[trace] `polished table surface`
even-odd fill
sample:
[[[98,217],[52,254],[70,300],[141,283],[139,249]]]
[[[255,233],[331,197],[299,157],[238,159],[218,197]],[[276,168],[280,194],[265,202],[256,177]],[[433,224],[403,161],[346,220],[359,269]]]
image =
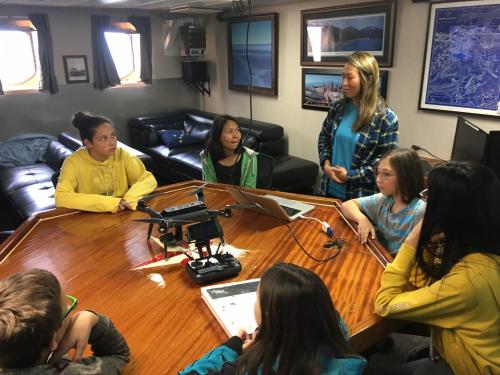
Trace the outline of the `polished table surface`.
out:
[[[93,309],[109,316],[125,337],[131,349],[132,360],[125,370],[125,374],[173,374],[228,338],[201,298],[200,286],[194,283],[180,264],[140,271],[131,269],[163,251],[155,242],[146,240],[148,225],[131,220],[147,217],[146,213],[127,211],[116,214],[82,212],[64,209],[57,209],[37,214],[26,221],[0,248],[0,278],[18,271],[37,267],[49,270],[57,276],[66,292],[78,297],[78,309]],[[299,248],[288,228],[271,217],[249,210],[233,210],[233,218],[220,218],[226,243],[248,251],[239,258],[243,268],[238,276],[227,281],[236,281],[260,277],[266,269],[277,262],[289,262],[311,269],[320,276],[330,290],[335,305],[343,317],[350,331],[352,344],[356,351],[362,351],[398,327],[400,323],[379,317],[374,312],[374,299],[385,264],[392,258],[376,241],[364,246],[358,242],[354,228],[342,217],[335,200],[319,197],[272,192],[279,195],[312,203],[317,207],[306,215],[330,222],[337,237],[350,241],[350,245],[343,248],[337,257],[326,263],[319,263],[311,259]],[[321,230],[320,224],[312,220],[297,220],[289,225],[301,245],[314,257],[324,259],[334,251],[323,247],[328,238]],[[197,180],[159,188],[163,194],[148,201],[148,205],[159,211],[167,207],[193,201],[195,196],[186,194],[203,183]],[[225,190],[226,185],[210,184],[204,188],[205,202],[210,209],[218,209],[235,202]],[[252,192],[267,193],[257,189]],[[153,235],[158,236],[155,228]]]

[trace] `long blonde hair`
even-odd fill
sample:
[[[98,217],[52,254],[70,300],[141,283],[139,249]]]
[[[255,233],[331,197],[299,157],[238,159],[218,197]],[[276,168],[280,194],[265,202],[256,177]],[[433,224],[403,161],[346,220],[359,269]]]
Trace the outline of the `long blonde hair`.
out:
[[[380,96],[378,91],[379,79],[379,70],[377,61],[371,53],[357,51],[347,57],[348,62],[354,66],[358,71],[361,83],[361,88],[359,96],[359,109],[358,116],[353,126],[353,131],[357,132],[367,128],[370,124],[375,113],[384,109],[386,105],[384,99]]]

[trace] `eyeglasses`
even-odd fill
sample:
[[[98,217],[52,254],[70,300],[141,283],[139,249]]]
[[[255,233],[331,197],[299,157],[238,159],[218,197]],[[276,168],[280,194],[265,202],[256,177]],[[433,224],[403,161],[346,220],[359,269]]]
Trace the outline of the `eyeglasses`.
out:
[[[77,305],[77,300],[76,298],[72,296],[67,294],[66,297],[71,303],[68,308],[66,312],[64,313],[62,317],[61,322],[69,316],[69,314],[75,310]]]
[[[229,129],[222,131],[226,134],[231,135],[236,134],[240,134],[241,132],[240,128],[232,128],[234,129]]]
[[[419,193],[420,198],[425,202],[427,202],[427,201],[429,197],[429,193],[427,188],[425,189]]]
[[[383,180],[385,180],[391,177],[395,176],[395,174],[390,173],[382,171],[379,171],[378,169],[376,170],[375,171],[375,175],[376,177],[380,177]]]

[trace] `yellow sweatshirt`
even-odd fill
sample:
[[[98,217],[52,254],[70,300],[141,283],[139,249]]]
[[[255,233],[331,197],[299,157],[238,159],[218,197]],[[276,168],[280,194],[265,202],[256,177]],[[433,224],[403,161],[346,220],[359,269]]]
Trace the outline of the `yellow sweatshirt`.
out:
[[[153,175],[145,169],[143,163],[136,157],[131,155],[119,147],[114,154],[103,162],[97,161],[91,157],[86,148],[82,147],[66,158],[62,167],[55,194],[55,206],[97,212],[117,212],[120,200],[124,198],[135,210],[137,206],[137,200],[153,191],[156,187],[157,183]]]
[[[418,290],[408,291],[407,284],[414,281],[410,275],[412,269],[416,264],[415,255],[416,251],[413,247],[403,244],[393,262],[388,265],[382,276],[380,288],[375,298],[376,312],[382,316],[425,323],[431,326],[435,346],[457,375],[478,374],[500,374],[500,256],[475,253],[467,255],[456,264],[446,276],[428,286],[421,286]]]

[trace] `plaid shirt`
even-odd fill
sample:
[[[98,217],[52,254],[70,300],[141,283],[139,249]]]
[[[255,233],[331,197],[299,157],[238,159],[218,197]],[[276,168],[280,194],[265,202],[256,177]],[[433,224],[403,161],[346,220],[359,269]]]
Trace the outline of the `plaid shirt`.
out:
[[[399,135],[399,126],[397,116],[390,108],[386,107],[380,112],[375,113],[369,126],[359,132],[359,137],[355,149],[350,168],[347,172],[346,191],[346,200],[365,196],[373,194],[377,192],[375,181],[374,170],[382,155],[393,148],[397,147]],[[342,120],[344,108],[342,100],[332,105],[324,122],[318,140],[318,149],[320,164],[322,167],[326,159],[331,161],[332,155],[332,148],[336,131]],[[330,180],[324,172],[321,179],[319,194],[326,196],[328,191],[328,184]]]

